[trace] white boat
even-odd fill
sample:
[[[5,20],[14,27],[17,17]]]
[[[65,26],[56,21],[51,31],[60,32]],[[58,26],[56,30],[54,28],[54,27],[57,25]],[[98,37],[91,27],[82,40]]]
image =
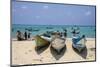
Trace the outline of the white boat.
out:
[[[52,38],[43,36],[40,37],[42,38],[50,42],[51,42]]]
[[[85,44],[86,42],[85,38],[75,37],[73,37],[72,40],[72,47],[79,51],[80,53],[86,46]]]
[[[66,48],[65,39],[63,38],[58,37],[56,38],[53,40],[52,39],[51,46],[52,48],[56,50],[59,55],[61,51],[65,46]]]

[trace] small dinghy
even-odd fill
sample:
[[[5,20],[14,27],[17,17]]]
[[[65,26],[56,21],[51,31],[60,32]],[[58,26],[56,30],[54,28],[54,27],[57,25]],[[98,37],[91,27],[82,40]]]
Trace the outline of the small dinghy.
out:
[[[47,40],[38,35],[36,36],[35,36],[36,48],[39,48],[47,46],[51,43]]]
[[[66,39],[58,37],[54,39],[53,39],[51,43],[51,46],[59,55],[61,51],[65,46],[66,48],[65,40]]]
[[[85,48],[86,48],[86,44],[85,46],[86,41],[84,37],[73,37],[72,40],[72,47],[76,49],[76,50],[80,52]]]

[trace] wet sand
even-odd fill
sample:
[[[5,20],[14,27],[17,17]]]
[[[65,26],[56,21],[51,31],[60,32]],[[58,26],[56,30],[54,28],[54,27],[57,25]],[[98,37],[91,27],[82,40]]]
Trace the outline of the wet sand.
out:
[[[60,55],[59,55],[54,51],[51,49],[50,44],[49,46],[44,48],[39,51],[36,51],[35,48],[36,45],[34,40],[26,41],[17,41],[13,39],[12,42],[12,65],[20,65],[35,64],[39,64],[54,63],[58,63],[67,62],[71,62],[86,61],[94,61],[95,59],[95,39],[93,38],[87,38],[86,47],[86,49],[81,53],[79,53],[72,48],[72,43],[70,38],[67,38],[66,41],[66,46],[64,50],[62,51]]]

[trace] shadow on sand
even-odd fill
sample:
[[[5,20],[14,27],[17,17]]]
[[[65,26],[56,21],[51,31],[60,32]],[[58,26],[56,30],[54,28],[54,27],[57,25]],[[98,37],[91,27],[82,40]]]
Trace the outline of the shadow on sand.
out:
[[[36,48],[38,47],[35,47],[35,52],[36,50],[37,54],[40,54],[44,51],[50,46],[49,45],[45,46]]]
[[[50,49],[51,53],[56,60],[59,60],[64,54],[66,50],[66,46],[62,49],[61,50],[59,54],[57,52],[54,48],[50,47]]]
[[[76,49],[72,47],[75,52],[83,58],[86,59],[87,55],[87,47],[86,47],[80,52]]]

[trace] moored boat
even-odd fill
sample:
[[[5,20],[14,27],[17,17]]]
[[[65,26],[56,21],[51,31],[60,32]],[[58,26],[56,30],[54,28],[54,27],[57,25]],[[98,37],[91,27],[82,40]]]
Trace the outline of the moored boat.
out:
[[[46,29],[53,29],[53,27],[46,27]]]
[[[31,32],[35,31],[39,31],[41,29],[34,29],[30,27],[31,28],[26,28],[24,29]]]

